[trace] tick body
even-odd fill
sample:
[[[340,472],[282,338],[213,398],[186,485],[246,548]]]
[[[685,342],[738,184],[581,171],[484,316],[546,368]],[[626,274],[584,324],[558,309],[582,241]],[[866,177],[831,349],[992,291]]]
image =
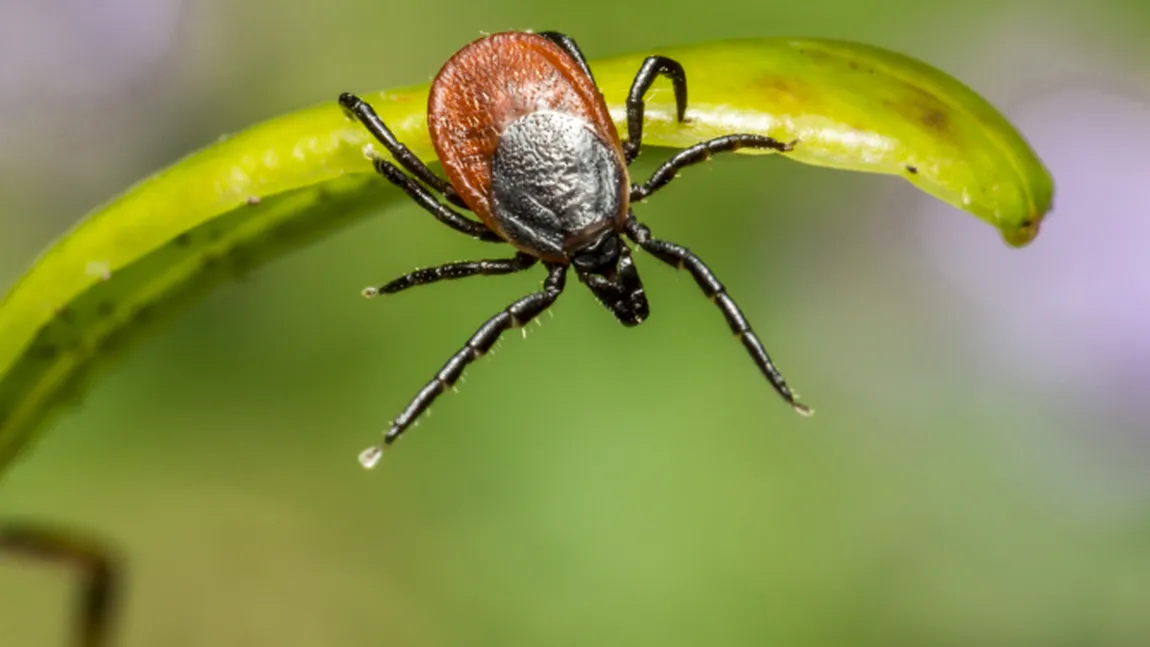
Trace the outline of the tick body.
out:
[[[348,93],[340,97],[341,105],[379,140],[399,165],[382,158],[373,159],[376,170],[447,226],[480,240],[510,244],[518,252],[510,258],[464,262],[418,270],[382,286],[364,290],[371,297],[441,280],[522,271],[542,262],[547,272],[542,290],[519,299],[483,324],[393,422],[382,443],[363,452],[359,460],[367,467],[375,466],[385,446],[395,441],[441,393],[453,386],[469,363],[486,353],[505,330],[527,324],[554,303],[564,289],[569,269],[623,325],[636,326],[649,316],[649,305],[628,241],[662,261],[689,272],[707,297],[720,308],[729,326],[773,388],[797,411],[809,415],[810,409],[798,403],[739,308],[709,268],[687,248],[657,239],[633,215],[630,205],[653,194],[674,179],[680,169],[739,148],[756,148],[785,153],[794,145],[759,135],[727,135],[683,150],[659,167],[646,182],[632,185],[627,167],[640,153],[645,93],[660,75],[672,81],[679,122],[687,115],[687,83],[685,71],[677,61],[659,56],[648,57],[638,71],[627,99],[627,139],[621,140],[583,54],[571,38],[555,32],[532,33],[510,32],[486,36],[464,47],[443,66],[430,87],[427,128],[448,180],[441,179],[400,143],[367,103]],[[479,221],[465,216],[456,209],[471,211]]]
[[[431,86],[427,121],[431,138],[449,181],[465,203],[486,226],[524,253],[552,262],[566,263],[592,240],[609,231],[621,231],[625,223],[629,200],[627,167],[619,138],[597,87],[575,59],[548,38],[521,32],[495,35],[470,44],[446,63]]]

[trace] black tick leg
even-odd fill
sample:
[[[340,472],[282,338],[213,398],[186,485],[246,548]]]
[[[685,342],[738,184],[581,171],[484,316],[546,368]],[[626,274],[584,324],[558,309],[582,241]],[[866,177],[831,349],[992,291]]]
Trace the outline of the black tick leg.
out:
[[[796,142],[784,143],[767,136],[751,134],[733,134],[702,142],[681,151],[662,164],[645,183],[632,185],[630,201],[636,202],[646,198],[676,178],[679,171],[685,167],[709,160],[716,153],[733,152],[743,148],[766,149],[784,153],[792,150]]]
[[[452,356],[432,380],[418,392],[414,398],[393,422],[384,437],[383,442],[362,452],[359,459],[363,466],[370,469],[377,464],[386,446],[394,442],[433,402],[436,398],[454,385],[468,365],[489,351],[502,334],[512,328],[524,326],[551,306],[561,294],[565,286],[567,265],[545,263],[549,271],[542,291],[530,294],[518,300],[490,319],[477,330],[462,349]]]
[[[465,204],[448,182],[437,175],[401,142],[394,135],[377,114],[371,105],[352,93],[342,93],[339,98],[340,105],[348,115],[355,118],[373,135],[400,164],[403,168],[440,193],[451,203],[462,208],[466,208]]]
[[[535,257],[524,253],[520,253],[509,259],[495,259],[459,262],[435,267],[418,269],[394,280],[380,287],[368,287],[363,292],[364,296],[370,298],[383,294],[393,294],[409,288],[445,280],[463,278],[480,275],[501,275],[522,271],[534,266],[539,260]]]
[[[804,415],[810,415],[812,410],[797,401],[780,372],[775,368],[762,343],[735,302],[727,293],[725,288],[709,268],[691,251],[676,244],[652,238],[649,228],[638,222],[632,215],[627,222],[627,235],[647,252],[678,269],[686,269],[692,276],[707,298],[719,307],[733,333],[738,336],[755,363],[774,388],[795,411]]]
[[[578,63],[585,74],[594,82],[594,77],[588,64],[586,58],[574,40],[568,35],[555,31],[538,32],[538,35],[548,39],[560,47]]]
[[[644,96],[658,76],[665,76],[671,80],[675,97],[678,122],[684,122],[687,105],[687,88],[685,72],[681,64],[672,59],[655,55],[645,59],[633,82],[626,102],[628,138],[623,144],[626,162],[629,166],[639,154],[641,145],[645,105]]]
[[[377,172],[402,190],[414,201],[434,216],[442,223],[459,232],[485,242],[506,242],[494,232],[481,223],[465,217],[439,202],[428,190],[389,161],[377,158],[372,162]]]

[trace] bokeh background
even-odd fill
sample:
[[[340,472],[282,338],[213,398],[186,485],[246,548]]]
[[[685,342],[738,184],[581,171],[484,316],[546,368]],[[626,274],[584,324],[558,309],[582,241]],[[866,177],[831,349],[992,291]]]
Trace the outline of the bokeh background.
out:
[[[747,311],[787,377],[819,414],[804,421],[779,402],[688,277],[641,259],[654,312],[637,330],[620,327],[576,284],[525,342],[515,334],[370,474],[355,457],[484,318],[538,284],[536,273],[435,286],[371,303],[358,290],[418,266],[490,254],[409,205],[392,210],[214,293],[134,351],[2,481],[0,512],[71,525],[112,539],[128,559],[129,590],[118,638],[128,646],[498,645],[1141,646],[1150,644],[1150,6],[1141,0],[893,0],[542,2],[519,0],[388,2],[380,0],[0,0],[0,285],[9,285],[42,248],[96,204],[197,147],[258,120],[338,96],[428,80],[451,53],[483,31],[523,28],[567,30],[593,58],[669,44],[735,37],[799,35],[860,40],[912,54],[956,75],[989,98],[1026,134],[1057,177],[1056,209],[1034,246],[1012,251],[986,225],[893,179],[806,167],[779,159],[727,158],[693,170],[640,211],[659,235],[689,245],[709,261]],[[74,580],[64,568],[0,559],[0,644],[8,647],[64,644]],[[648,172],[661,156],[648,153],[637,167]]]

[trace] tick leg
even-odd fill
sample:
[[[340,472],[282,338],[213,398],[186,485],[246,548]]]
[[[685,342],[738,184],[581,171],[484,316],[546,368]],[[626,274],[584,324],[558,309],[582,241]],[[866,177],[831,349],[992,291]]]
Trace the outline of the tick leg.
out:
[[[371,447],[360,454],[360,461],[363,466],[370,469],[376,465],[386,446],[394,442],[433,402],[439,395],[452,387],[462,374],[467,366],[490,350],[501,334],[512,328],[524,326],[554,303],[565,287],[567,265],[546,263],[549,271],[542,291],[528,295],[518,300],[490,319],[479,328],[460,351],[451,357],[438,373],[415,397],[392,423],[381,444]]]
[[[686,167],[709,160],[715,153],[733,152],[743,148],[766,149],[782,152],[791,152],[795,142],[784,143],[770,137],[751,134],[734,134],[720,137],[697,144],[678,153],[661,165],[645,183],[632,185],[630,201],[635,202],[646,198],[676,178],[679,171]]]
[[[658,55],[647,57],[633,81],[626,103],[628,138],[623,144],[625,159],[628,166],[640,153],[645,106],[644,97],[657,77],[661,75],[671,80],[675,96],[677,117],[679,122],[684,122],[687,105],[687,88],[685,72],[681,64],[672,59]]]
[[[594,82],[594,77],[587,62],[586,58],[574,40],[566,34],[554,31],[538,32],[538,35],[548,39],[560,47],[578,63],[586,75]]]
[[[394,280],[380,287],[368,287],[363,292],[366,297],[374,297],[383,294],[393,294],[412,287],[450,279],[456,279],[479,275],[501,275],[522,271],[535,265],[539,259],[524,253],[519,253],[515,257],[508,259],[482,260],[453,263],[431,268],[418,269]]]
[[[448,182],[437,175],[401,142],[395,136],[376,113],[371,105],[354,94],[344,93],[339,96],[339,103],[348,114],[358,120],[393,156],[403,168],[440,193],[453,204],[462,208],[466,208],[465,204]]]
[[[795,411],[804,415],[810,415],[812,410],[797,401],[780,372],[775,368],[762,343],[735,302],[727,293],[725,288],[708,267],[691,251],[676,244],[652,238],[648,227],[640,223],[632,215],[627,222],[627,234],[635,243],[654,256],[678,269],[687,269],[709,300],[719,307],[732,331],[739,338],[757,366],[774,388]]]
[[[74,645],[78,647],[105,647],[110,644],[111,627],[117,595],[118,570],[110,549],[90,539],[82,538],[61,530],[47,528],[37,525],[6,522],[0,525],[0,551],[29,556],[38,560],[64,563],[82,572],[83,582],[79,599]]]
[[[502,238],[482,224],[465,217],[439,202],[428,190],[389,161],[377,158],[373,162],[376,171],[402,190],[418,204],[450,228],[483,241],[494,242],[504,242]]]

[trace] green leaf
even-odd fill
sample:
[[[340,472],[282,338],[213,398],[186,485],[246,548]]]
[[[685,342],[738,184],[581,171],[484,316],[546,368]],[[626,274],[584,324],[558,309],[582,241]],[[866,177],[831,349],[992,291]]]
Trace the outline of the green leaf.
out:
[[[363,151],[370,138],[357,123],[345,119],[334,98],[320,106],[271,119],[206,147],[140,183],[93,212],[48,249],[0,302],[0,472],[6,468],[62,402],[81,394],[87,380],[145,330],[207,290],[370,215],[403,196],[374,173]],[[902,176],[924,191],[993,225],[1010,245],[1023,246],[1033,238],[1052,201],[1052,178],[1023,138],[994,107],[954,79],[918,61],[865,45],[821,40],[770,39],[720,42],[657,51],[680,61],[687,71],[690,98],[687,124],[676,124],[669,85],[660,80],[648,95],[644,144],[679,148],[728,133],[756,133],[799,143],[787,157],[814,165]],[[364,95],[401,140],[426,161],[434,158],[425,122],[427,85]],[[645,53],[591,62],[620,133],[625,133],[625,96]]]

